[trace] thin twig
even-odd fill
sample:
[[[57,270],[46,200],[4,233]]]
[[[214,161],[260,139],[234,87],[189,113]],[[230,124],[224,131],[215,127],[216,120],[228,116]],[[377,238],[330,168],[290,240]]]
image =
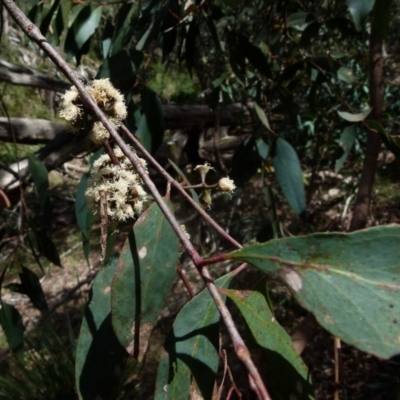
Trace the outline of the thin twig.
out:
[[[15,4],[12,0],[3,0],[3,4],[16,22],[31,40],[37,44],[76,87],[84,104],[88,107],[108,131],[126,157],[130,160],[167,219],[202,276],[227,328],[231,338],[237,355],[246,367],[249,373],[249,379],[252,387],[260,399],[267,400],[271,400],[266,388],[245,344],[236,327],[231,315],[214,283],[210,274],[207,268],[201,266],[202,259],[182,229],[147,173],[136,154],[123,140],[93,99],[75,73],[47,41],[40,31],[23,13]]]

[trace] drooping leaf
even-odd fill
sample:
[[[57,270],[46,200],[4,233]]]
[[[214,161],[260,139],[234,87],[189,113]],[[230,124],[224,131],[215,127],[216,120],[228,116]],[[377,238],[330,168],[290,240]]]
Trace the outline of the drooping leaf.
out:
[[[266,299],[262,292],[257,290],[248,291],[230,290],[226,292],[227,296],[232,300],[239,309],[244,318],[254,340],[257,346],[251,346],[250,351],[259,356],[255,358],[263,360],[256,365],[263,377],[264,374],[268,390],[272,398],[285,400],[291,398],[307,400],[312,399],[312,389],[307,368],[300,357],[293,348],[291,338],[276,320]]]
[[[266,128],[270,131],[271,131],[270,125],[267,117],[262,108],[261,108],[255,101],[254,106],[256,113],[260,120]]]
[[[353,125],[346,127],[341,134],[339,141],[339,143],[342,147],[344,151],[343,155],[338,159],[336,160],[335,165],[335,171],[337,172],[341,169],[351,150],[357,136],[357,127],[356,125]]]
[[[79,63],[81,54],[83,54],[84,47],[97,28],[101,18],[102,6],[91,6],[89,5],[82,8],[69,29],[65,41],[64,50],[67,56],[67,61],[76,56],[77,63]]]
[[[118,257],[108,263],[97,275],[93,283],[84,316],[76,349],[75,371],[77,392],[81,400],[90,400],[98,398],[109,399],[115,396],[127,358],[127,353],[118,340],[113,330],[111,320],[111,307],[110,300],[112,279],[118,264]]]
[[[154,91],[148,87],[146,87],[142,90],[141,97],[140,108],[136,114],[137,135],[145,147],[154,154],[162,142],[164,134],[164,120],[162,106],[160,101]]]
[[[357,30],[361,30],[363,24],[365,20],[368,15],[372,10],[375,2],[375,0],[347,0],[346,2],[350,13]]]
[[[238,45],[242,48],[243,54],[256,69],[267,78],[271,78],[272,76],[271,70],[266,57],[260,48],[251,43],[244,35],[238,34]]]
[[[373,10],[373,20],[375,25],[379,32],[379,33],[383,40],[387,39],[389,28],[389,24],[392,18],[391,19],[390,13],[392,8],[392,4],[393,4],[391,0],[380,0],[375,2]]]
[[[299,159],[296,152],[290,144],[286,141],[284,139],[278,138],[275,143],[275,147],[272,158],[276,176],[283,193],[289,204],[296,213],[300,214],[304,212],[306,208],[305,195],[302,171]]]
[[[49,211],[50,206],[48,194],[49,181],[48,180],[48,173],[43,163],[39,160],[38,160],[36,156],[29,154],[28,157],[28,163],[30,172],[31,172],[35,187],[38,194],[39,202],[40,207],[43,212]]]
[[[148,340],[161,312],[163,304],[173,282],[179,257],[179,240],[158,206],[155,202],[137,221],[121,253],[118,265],[111,289],[112,319],[114,330],[120,342],[129,353],[141,361],[147,349]]]
[[[232,169],[229,175],[231,179],[233,179],[237,187],[241,186],[252,178],[260,167],[261,165],[261,159],[258,153],[258,151],[255,138],[252,135],[252,137],[244,141],[240,147],[239,147],[234,156],[232,165]]]
[[[397,317],[400,306],[400,265],[398,261],[400,232],[400,225],[392,225],[383,227],[375,227],[349,234],[341,233],[322,233],[301,237],[295,237],[269,241],[268,243],[251,245],[228,255],[228,258],[249,262],[265,273],[277,273],[291,288],[295,297],[301,305],[313,313],[323,327],[346,342],[362,350],[384,358],[389,358],[399,353],[399,322]]]
[[[219,361],[218,351],[219,329],[219,313],[207,289],[204,289],[183,307],[176,319],[172,329],[165,342],[165,350],[169,354],[160,362],[157,375],[155,400],[165,399],[188,399],[192,374],[203,398],[211,399]],[[226,288],[235,274],[231,273],[216,280],[215,284],[221,288]]]
[[[345,120],[351,122],[359,122],[363,120],[368,116],[372,109],[373,108],[368,107],[363,111],[359,113],[355,114],[350,113],[342,111],[337,111],[338,115]]]
[[[378,122],[374,120],[365,120],[365,123],[371,128],[375,130],[380,134],[381,138],[389,150],[393,152],[396,156],[400,156],[400,141],[398,136],[396,135],[389,135],[379,122]]]
[[[133,25],[134,15],[137,10],[138,6],[136,3],[124,3],[119,9],[116,19],[115,28],[113,38],[111,41],[111,55],[114,55],[120,52],[125,44],[131,36],[132,31],[134,27]]]
[[[124,50],[115,54],[106,60],[102,64],[96,77],[97,79],[109,77],[116,87],[121,90],[126,90],[126,88],[132,87],[136,78],[136,73],[140,66],[143,60],[143,53],[135,50],[128,51]]]
[[[87,185],[90,174],[87,173],[82,175],[82,177],[78,185],[75,201],[75,213],[78,225],[81,231],[84,238],[88,239],[89,237],[90,228],[92,223],[93,217],[93,213],[89,212],[88,205],[86,199],[85,193],[87,189]]]
[[[6,336],[7,342],[12,352],[19,356],[21,356],[23,352],[23,340],[24,332],[25,328],[23,324],[21,315],[15,307],[2,301],[1,303],[0,316],[0,324]]]
[[[43,313],[45,313],[48,311],[48,307],[46,299],[39,279],[35,273],[26,267],[22,267],[22,272],[19,274],[21,283],[21,288],[23,293],[27,295],[35,307]]]
[[[321,29],[321,24],[317,22],[312,22],[305,28],[302,34],[299,44],[300,48],[304,48],[304,49],[308,48],[308,47],[313,40],[318,38],[320,29]]]
[[[43,36],[46,36],[48,30],[54,15],[57,10],[59,5],[60,5],[60,0],[54,0],[53,3],[48,11],[42,20],[41,24],[39,29]]]
[[[200,33],[197,23],[194,18],[190,23],[185,39],[185,55],[184,53],[187,68],[189,72],[190,76],[192,76],[192,70],[195,62],[196,48],[196,40]]]
[[[40,254],[47,258],[51,262],[57,266],[62,267],[60,258],[58,250],[53,241],[51,236],[51,232],[48,229],[44,228],[39,230],[34,230],[34,235],[36,240],[37,248]]]

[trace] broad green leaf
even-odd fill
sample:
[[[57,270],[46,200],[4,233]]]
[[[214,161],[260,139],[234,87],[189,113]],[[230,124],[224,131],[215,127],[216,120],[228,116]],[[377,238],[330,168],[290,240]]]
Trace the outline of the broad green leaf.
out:
[[[400,326],[397,316],[400,309],[400,267],[399,258],[400,226],[395,225],[376,227],[348,234],[342,233],[320,233],[307,236],[273,240],[267,243],[251,245],[233,253],[229,254],[227,258],[249,262],[265,273],[277,273],[291,288],[294,295],[301,305],[313,313],[323,327],[346,342],[362,350],[384,358],[389,358],[399,353]]]
[[[49,181],[48,180],[48,174],[47,170],[44,165],[35,155],[29,154],[28,157],[28,163],[30,172],[31,172],[35,187],[38,194],[39,202],[40,207],[43,212],[49,211],[50,205],[48,194]]]
[[[350,13],[357,30],[361,30],[363,24],[367,16],[371,12],[375,2],[375,0],[347,0],[346,2]]]
[[[137,221],[120,255],[118,266],[111,288],[112,320],[114,330],[120,342],[129,353],[141,361],[147,349],[148,340],[161,312],[165,299],[168,294],[176,274],[176,268],[179,257],[179,240],[158,206],[155,202]]]
[[[357,127],[356,125],[353,125],[346,127],[341,134],[339,141],[339,143],[343,149],[344,151],[343,155],[338,159],[336,160],[335,165],[335,169],[336,173],[341,169],[351,150],[357,136]]]
[[[64,50],[67,56],[67,61],[75,57],[79,63],[81,53],[85,45],[94,33],[98,26],[101,18],[102,6],[91,6],[89,5],[82,8],[68,31],[65,41]]]
[[[23,324],[21,315],[15,307],[2,301],[1,303],[0,316],[0,323],[2,328],[4,332],[9,346],[13,353],[19,356],[21,356],[23,352],[23,340],[24,332],[25,328]]]
[[[19,275],[21,283],[21,288],[23,293],[27,295],[35,307],[43,313],[45,313],[48,311],[48,307],[46,299],[39,279],[35,273],[26,267],[22,267],[22,271]]]
[[[164,347],[168,354],[160,363],[157,375],[155,400],[165,399],[188,399],[192,374],[204,399],[211,399],[219,361],[218,349],[219,333],[219,313],[207,289],[204,289],[184,306],[179,313],[167,338]],[[216,280],[215,284],[221,288],[226,288],[235,274],[231,273]]]
[[[342,111],[337,111],[338,115],[345,120],[351,122],[358,122],[362,121],[368,116],[372,109],[372,108],[369,107],[360,113],[354,114]]]
[[[278,138],[275,145],[274,153],[272,159],[276,176],[283,193],[289,204],[296,213],[300,214],[305,211],[306,207],[303,177],[299,159],[296,152],[290,144],[286,141],[284,139]]]
[[[164,136],[164,120],[162,106],[160,101],[154,91],[147,87],[142,90],[141,96],[140,109],[135,115],[137,127],[137,136],[142,142],[146,149],[154,154],[161,144]]]
[[[258,346],[252,346],[251,340],[249,344],[253,349],[252,353],[260,354],[257,359],[263,359],[257,366],[259,371],[265,378],[269,393],[273,399],[282,400],[293,398],[307,400],[312,398],[312,389],[307,368],[300,357],[293,348],[291,338],[276,320],[264,295],[259,290],[246,291],[230,290],[225,293],[235,304],[239,309],[244,318],[254,340]]]
[[[93,283],[81,328],[76,350],[75,372],[77,392],[80,400],[105,399],[111,399],[116,395],[122,372],[126,364],[127,354],[115,335],[111,322],[111,306],[110,301],[112,280],[118,264],[118,258],[114,258],[104,269],[99,271]]]

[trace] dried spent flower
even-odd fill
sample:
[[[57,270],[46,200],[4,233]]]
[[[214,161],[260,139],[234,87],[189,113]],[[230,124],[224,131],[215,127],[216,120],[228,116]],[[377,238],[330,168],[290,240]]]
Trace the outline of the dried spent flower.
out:
[[[89,205],[96,214],[99,208],[101,193],[99,192],[105,191],[107,195],[107,213],[110,218],[115,220],[122,221],[140,214],[142,212],[144,203],[147,199],[147,195],[142,186],[142,181],[133,166],[119,148],[115,148],[114,153],[120,162],[120,166],[114,165],[107,153],[102,155],[94,162],[91,176],[88,182],[88,188],[85,193]],[[145,169],[147,165],[145,160],[139,159]]]
[[[202,165],[197,165],[194,169],[194,171],[199,171],[201,177],[201,181],[204,185],[205,183],[205,178],[207,174],[210,170],[216,170],[207,162],[206,162]]]
[[[99,120],[93,120],[94,117],[84,112],[86,108],[82,102],[79,94],[76,88],[74,86],[66,92],[62,98],[62,108],[59,115],[66,120],[69,126],[69,130],[73,132],[78,133],[84,125],[84,117],[89,121],[89,117],[92,118],[90,128],[89,136],[90,140],[96,144],[101,144],[104,140],[109,138],[109,133]],[[124,97],[112,84],[108,78],[90,81],[86,86],[86,88],[99,107],[106,115],[109,119],[110,123],[116,128],[118,128],[127,115],[127,110]]]
[[[218,185],[219,190],[223,191],[221,192],[226,192],[231,194],[236,188],[236,186],[233,180],[228,177],[224,177],[219,180]]]

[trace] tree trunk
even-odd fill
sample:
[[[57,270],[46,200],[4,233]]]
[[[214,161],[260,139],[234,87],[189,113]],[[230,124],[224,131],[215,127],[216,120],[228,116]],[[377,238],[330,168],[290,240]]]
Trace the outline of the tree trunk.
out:
[[[368,134],[364,162],[356,201],[353,216],[350,227],[350,231],[355,231],[364,228],[367,223],[373,186],[376,173],[378,156],[381,146],[382,140],[377,132],[369,131]],[[384,43],[374,24],[371,26],[370,40],[369,61],[370,99],[370,105],[372,109],[370,116],[372,120],[382,123],[383,93],[383,53],[382,51]]]

